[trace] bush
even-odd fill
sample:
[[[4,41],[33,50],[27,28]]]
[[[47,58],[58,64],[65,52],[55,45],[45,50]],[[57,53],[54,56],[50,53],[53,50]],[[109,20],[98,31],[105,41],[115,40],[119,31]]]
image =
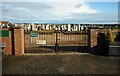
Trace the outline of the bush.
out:
[[[23,27],[19,26],[13,26],[14,29],[21,29]]]
[[[106,38],[108,42],[113,43],[114,43],[114,37],[112,33],[112,30],[110,29],[108,29],[108,31],[106,35]]]
[[[42,30],[40,31],[35,31],[38,33],[42,34],[42,33],[46,34],[50,34],[54,33],[54,30]]]

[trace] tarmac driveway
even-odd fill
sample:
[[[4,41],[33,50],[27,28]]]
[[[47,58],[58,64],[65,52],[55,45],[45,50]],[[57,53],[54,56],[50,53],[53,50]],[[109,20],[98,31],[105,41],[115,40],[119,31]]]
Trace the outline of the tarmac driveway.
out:
[[[120,61],[120,57],[116,57],[100,56],[96,56],[89,54],[72,53],[67,54],[63,53],[52,53],[48,54],[41,54],[37,55],[35,54],[29,55],[29,54],[21,56],[3,56],[2,60],[3,62],[3,74],[118,74],[118,62]]]

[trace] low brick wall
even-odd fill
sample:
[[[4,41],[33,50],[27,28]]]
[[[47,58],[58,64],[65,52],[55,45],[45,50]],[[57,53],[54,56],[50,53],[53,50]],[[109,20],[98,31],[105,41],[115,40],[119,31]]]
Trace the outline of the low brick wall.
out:
[[[93,28],[91,28],[90,31],[90,48],[92,48],[97,45],[97,43],[98,33],[102,33],[106,34],[107,32],[107,30],[105,29]],[[113,32],[111,33],[116,33],[120,32],[120,30],[116,29],[115,29],[111,31]]]

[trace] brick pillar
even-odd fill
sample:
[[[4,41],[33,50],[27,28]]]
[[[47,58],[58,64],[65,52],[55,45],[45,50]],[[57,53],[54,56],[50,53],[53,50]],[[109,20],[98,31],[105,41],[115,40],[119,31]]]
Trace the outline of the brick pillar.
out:
[[[6,47],[2,50],[4,55],[12,55],[12,45],[11,32],[8,28],[3,28],[1,29],[0,30],[0,35],[3,35],[2,34],[2,30],[10,31],[9,32],[9,36],[2,37],[0,36],[0,43],[5,43],[6,45]],[[1,49],[1,45],[0,47]]]
[[[98,33],[99,29],[90,29],[90,48],[92,48],[97,45],[97,41]]]
[[[15,55],[23,55],[24,53],[24,29],[14,29],[14,49]]]

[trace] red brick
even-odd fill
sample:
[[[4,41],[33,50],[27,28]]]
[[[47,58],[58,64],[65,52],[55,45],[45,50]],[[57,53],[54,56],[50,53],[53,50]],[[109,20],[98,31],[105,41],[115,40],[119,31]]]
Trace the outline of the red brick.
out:
[[[6,43],[6,46],[3,50],[3,54],[12,55],[12,42],[11,35],[11,31],[9,31],[9,37],[0,37],[0,43]],[[0,29],[1,30],[10,30],[6,28],[1,28],[3,29]]]
[[[22,29],[14,29],[14,45],[15,49],[14,52],[15,50],[15,55],[23,55],[24,53],[24,30]]]

